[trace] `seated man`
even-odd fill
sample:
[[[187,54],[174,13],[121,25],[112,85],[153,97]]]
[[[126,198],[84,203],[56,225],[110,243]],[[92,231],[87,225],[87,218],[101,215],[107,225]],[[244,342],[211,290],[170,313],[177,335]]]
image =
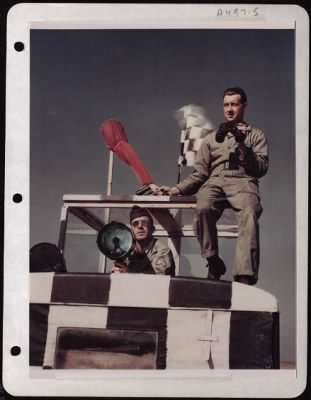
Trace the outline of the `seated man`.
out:
[[[124,262],[116,261],[112,269],[112,272],[144,273],[149,274],[175,275],[175,264],[171,250],[157,239],[152,236],[155,229],[152,217],[147,209],[134,206],[130,213],[130,225],[136,242],[134,251]]]
[[[208,259],[208,279],[219,280],[226,270],[226,266],[218,254],[217,228],[216,223],[223,212],[227,201],[237,214],[239,228],[234,273],[234,280],[245,284],[254,285],[258,281],[259,258],[259,227],[258,220],[262,212],[259,189],[259,179],[267,173],[269,162],[267,140],[262,130],[251,126],[244,121],[244,115],[247,105],[247,98],[244,90],[238,87],[225,89],[223,96],[223,109],[225,120],[218,129],[204,138],[196,156],[193,172],[181,182],[172,187],[164,186],[157,189],[154,194],[183,195],[197,194],[197,204],[193,226],[201,248],[201,256]]]

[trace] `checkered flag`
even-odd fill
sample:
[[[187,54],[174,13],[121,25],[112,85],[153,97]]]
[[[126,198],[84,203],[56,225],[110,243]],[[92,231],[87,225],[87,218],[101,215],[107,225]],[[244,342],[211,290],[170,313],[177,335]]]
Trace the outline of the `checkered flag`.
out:
[[[191,104],[182,107],[175,112],[175,117],[181,129],[180,148],[180,154],[178,160],[179,173],[178,176],[178,181],[179,183],[181,167],[185,166],[192,167],[195,161],[195,157],[203,139],[206,136],[214,130],[212,122],[207,118],[204,107]]]

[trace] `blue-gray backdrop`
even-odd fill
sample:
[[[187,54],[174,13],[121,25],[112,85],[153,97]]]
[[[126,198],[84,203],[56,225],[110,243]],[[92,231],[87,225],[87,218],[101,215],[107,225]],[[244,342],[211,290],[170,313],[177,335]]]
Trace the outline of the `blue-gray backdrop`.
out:
[[[294,31],[286,30],[132,30],[32,30],[31,35],[31,144],[30,180],[31,198],[30,235],[31,245],[44,241],[57,243],[62,196],[66,193],[94,194],[106,192],[108,153],[100,133],[100,126],[105,119],[117,118],[124,124],[129,140],[150,170],[158,184],[175,184],[177,176],[176,162],[179,150],[179,129],[173,115],[174,110],[189,103],[204,106],[215,125],[223,121],[222,106],[222,93],[226,87],[239,85],[244,88],[248,96],[248,107],[245,118],[250,124],[264,130],[270,144],[270,168],[267,175],[261,179],[261,192],[264,211],[260,221],[261,237],[261,263],[258,287],[268,291],[276,296],[280,305],[281,349],[281,361],[295,362],[295,182]],[[71,236],[67,241],[68,271],[97,271],[98,258],[94,236],[80,237]],[[182,246],[181,275],[206,276],[204,260],[200,258],[198,245],[194,239],[187,239]],[[140,186],[132,171],[119,160],[115,160],[113,194],[132,194]],[[232,261],[236,240],[220,239],[221,253],[229,268],[224,279],[232,279]],[[78,227],[77,220],[71,219],[71,224]]]

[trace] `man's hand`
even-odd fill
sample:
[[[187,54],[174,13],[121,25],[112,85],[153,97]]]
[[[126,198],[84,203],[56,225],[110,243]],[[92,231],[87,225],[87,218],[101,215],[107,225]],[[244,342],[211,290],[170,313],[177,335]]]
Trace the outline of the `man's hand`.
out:
[[[239,122],[237,125],[237,127],[239,130],[240,131],[246,135],[247,133],[250,129],[249,125],[247,123],[243,122]]]
[[[115,262],[113,267],[112,268],[111,272],[114,273],[124,273],[128,272],[128,269],[126,265],[122,263],[117,261],[118,262]]]
[[[152,194],[155,195],[176,195],[180,194],[180,190],[175,186],[171,187],[167,186],[161,186],[155,190]]]

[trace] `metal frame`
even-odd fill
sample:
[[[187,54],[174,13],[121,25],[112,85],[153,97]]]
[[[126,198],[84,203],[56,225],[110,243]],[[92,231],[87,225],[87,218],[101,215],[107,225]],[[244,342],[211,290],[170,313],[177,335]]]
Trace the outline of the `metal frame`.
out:
[[[168,209],[177,210],[175,217],[180,226],[180,234],[170,234],[160,225],[156,225],[155,236],[168,237],[168,245],[172,251],[176,266],[176,275],[179,275],[179,265],[181,237],[196,237],[191,224],[181,224],[180,211],[183,209],[194,210],[196,206],[196,198],[192,196],[118,196],[66,194],[63,197],[64,204],[62,208],[60,228],[58,245],[61,252],[64,254],[66,234],[71,234],[94,235],[108,222],[110,209],[115,208],[130,208],[135,205],[151,209]],[[238,237],[238,225],[217,225],[219,237],[232,238]],[[68,229],[68,213],[71,213],[88,225],[91,229]],[[102,221],[93,213],[88,208],[102,208],[106,210],[104,221]],[[99,264],[99,272],[106,272],[106,261],[103,256]]]

